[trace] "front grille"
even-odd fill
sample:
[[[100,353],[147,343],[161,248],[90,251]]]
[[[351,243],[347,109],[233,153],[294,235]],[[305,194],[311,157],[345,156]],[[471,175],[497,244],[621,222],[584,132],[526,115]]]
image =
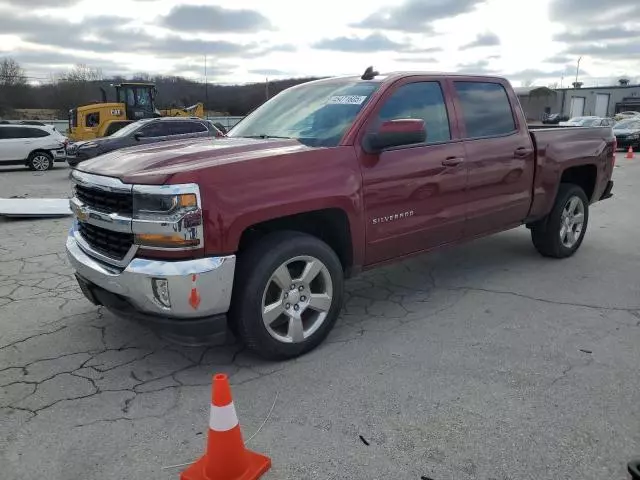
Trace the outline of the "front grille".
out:
[[[122,260],[126,255],[133,243],[133,234],[116,232],[105,229],[79,221],[78,226],[78,230],[83,239],[95,250],[100,253],[116,260]]]
[[[132,216],[133,210],[133,198],[131,193],[126,193],[114,192],[91,188],[81,185],[76,185],[75,193],[78,199],[86,205],[96,210],[106,213],[118,213],[127,216]]]

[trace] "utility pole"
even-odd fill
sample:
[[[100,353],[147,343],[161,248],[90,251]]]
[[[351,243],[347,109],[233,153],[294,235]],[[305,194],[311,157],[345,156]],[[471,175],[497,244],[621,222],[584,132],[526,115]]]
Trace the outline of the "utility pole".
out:
[[[577,85],[578,81],[579,73],[580,64],[582,57],[582,56],[578,58],[576,72],[575,82]]]
[[[206,110],[208,106],[208,87],[207,66],[207,57],[208,56],[204,55],[204,66],[205,86],[205,117],[206,115]]]
[[[269,100],[269,84],[268,77],[266,77],[265,88],[265,94],[266,100]]]

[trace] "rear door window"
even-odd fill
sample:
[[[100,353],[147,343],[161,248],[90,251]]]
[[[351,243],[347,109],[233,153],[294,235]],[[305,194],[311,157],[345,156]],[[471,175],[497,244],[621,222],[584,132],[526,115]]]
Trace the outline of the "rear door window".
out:
[[[165,122],[165,126],[168,130],[167,136],[168,135],[174,136],[179,135],[183,135],[188,134],[193,132],[192,122],[184,121],[171,121]]]
[[[163,125],[168,122],[159,122],[159,121],[147,125],[143,127],[140,131],[145,137],[150,137],[150,138],[166,136],[170,134],[170,129]]]
[[[199,122],[187,122],[189,123],[190,133],[200,133],[207,132],[208,130],[206,126],[203,123]]]
[[[51,133],[43,129],[29,128],[27,128],[28,132],[27,133],[28,137],[26,138],[41,138],[46,137],[51,135]]]
[[[516,127],[511,106],[506,91],[502,85],[497,83],[456,81],[454,84],[462,110],[460,114],[466,128],[466,138],[473,138],[506,135],[516,131]]]

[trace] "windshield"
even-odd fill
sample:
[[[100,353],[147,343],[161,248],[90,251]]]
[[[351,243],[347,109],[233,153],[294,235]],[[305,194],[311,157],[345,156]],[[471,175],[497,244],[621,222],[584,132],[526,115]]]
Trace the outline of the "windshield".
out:
[[[229,132],[228,137],[275,138],[293,138],[309,146],[322,146],[326,147],[337,146],[342,138],[370,97],[379,87],[380,83],[349,80],[305,84],[283,91],[260,107],[241,122]]]
[[[575,123],[580,122],[585,118],[583,117],[572,117],[567,121]]]
[[[614,128],[619,129],[640,129],[640,119],[629,119],[627,120],[623,120],[617,123]]]
[[[141,122],[134,122],[125,126],[119,130],[110,135],[110,137],[125,137],[129,135],[134,131],[138,129],[142,124]]]

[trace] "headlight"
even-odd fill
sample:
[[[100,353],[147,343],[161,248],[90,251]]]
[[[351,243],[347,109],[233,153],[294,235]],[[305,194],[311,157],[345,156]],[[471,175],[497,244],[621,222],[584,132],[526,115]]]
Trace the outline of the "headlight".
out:
[[[133,186],[133,227],[136,243],[143,247],[159,249],[186,249],[201,248],[203,244],[203,226],[198,187],[192,184],[186,185],[156,186]]]
[[[134,211],[137,218],[148,216],[155,216],[160,215],[164,217],[168,216],[181,215],[193,209],[197,208],[197,199],[196,195],[192,193],[173,195],[160,195],[154,194],[134,193]]]

